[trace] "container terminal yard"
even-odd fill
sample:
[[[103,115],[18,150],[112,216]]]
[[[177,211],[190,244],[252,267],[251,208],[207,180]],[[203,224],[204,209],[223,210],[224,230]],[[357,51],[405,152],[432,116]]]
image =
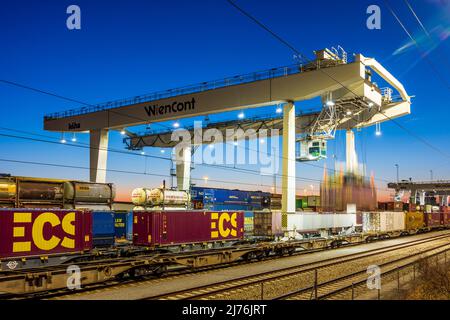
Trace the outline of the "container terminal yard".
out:
[[[0,140],[4,148],[0,157],[0,299],[3,301],[153,300],[262,302],[245,305],[242,316],[263,315],[267,300],[449,300],[450,292],[438,286],[450,280],[450,156],[441,141],[448,142],[448,130],[439,131],[443,123],[433,115],[437,125],[430,129],[420,108],[433,108],[449,97],[448,81],[433,64],[446,65],[433,57],[443,55],[434,31],[446,26],[439,39],[443,43],[448,39],[448,20],[428,32],[420,18],[422,6],[405,0],[401,7],[387,2],[380,8],[388,30],[376,27],[378,4],[367,8],[358,4],[364,23],[360,32],[373,40],[352,42],[346,35],[341,35],[347,45],[336,45],[336,34],[319,40],[310,38],[315,47],[294,45],[256,17],[266,17],[278,4],[263,3],[258,11],[245,1],[224,1],[204,9],[251,29],[263,52],[275,44],[294,55],[291,63],[277,68],[261,62],[275,58],[240,63],[229,70],[242,70],[241,75],[226,77],[225,55],[190,76],[182,76],[190,68],[189,57],[201,65],[201,49],[196,54],[199,60],[189,54],[178,71],[169,67],[171,54],[150,53],[153,72],[141,52],[121,51],[122,59],[132,60],[122,67],[115,53],[103,58],[118,64],[118,68],[136,68],[136,62],[148,76],[130,81],[129,74],[117,71],[117,77],[94,53],[83,53],[73,64],[93,71],[81,76],[75,71],[76,83],[57,75],[49,81],[37,71],[36,80],[22,81],[8,68],[12,80],[0,80],[3,115],[21,96],[37,97],[34,104],[42,109],[23,120],[21,113],[10,111],[0,125]],[[86,16],[98,14],[96,6],[84,2],[68,7],[65,29],[51,37],[76,36],[72,39],[83,50],[99,40],[89,32],[104,32]],[[401,20],[408,13],[426,36],[408,32]],[[175,37],[171,28],[160,30],[152,45],[167,44],[168,38]],[[126,34],[131,35],[142,14],[130,8],[137,15],[133,22],[128,16]],[[398,62],[417,48],[423,54],[413,63]],[[139,93],[149,83],[159,90],[162,86],[170,89],[124,98]],[[183,315],[199,315],[192,305],[183,304]],[[384,49],[375,32],[390,32]],[[243,34],[231,37],[244,47],[248,41]],[[186,28],[213,23],[211,16]],[[161,3],[151,9],[163,13],[171,10]],[[261,33],[274,43],[261,47]],[[58,10],[48,3],[49,20]],[[198,84],[184,86],[188,79],[198,79]],[[98,63],[106,74],[97,79]],[[424,93],[419,84],[433,83]],[[203,81],[213,74],[219,80]],[[109,102],[92,103],[93,97]],[[342,22],[350,29],[353,22]]]

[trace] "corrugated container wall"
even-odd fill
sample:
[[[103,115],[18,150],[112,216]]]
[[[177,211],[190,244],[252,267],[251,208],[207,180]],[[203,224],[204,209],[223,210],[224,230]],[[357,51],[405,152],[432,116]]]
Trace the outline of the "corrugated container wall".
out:
[[[133,244],[140,246],[166,246],[195,243],[208,242],[237,240],[243,238],[244,232],[244,212],[220,212],[198,211],[137,211],[133,213]]]
[[[402,212],[363,212],[363,232],[387,232],[403,230],[405,229],[405,214]]]
[[[93,227],[93,231],[92,229],[93,237],[93,243],[94,247],[110,246],[114,245],[115,239],[115,234],[114,211],[92,211]]]
[[[330,214],[308,213],[303,213],[299,212],[297,213],[288,215],[288,231],[311,231],[321,229],[350,228],[351,227],[356,226],[356,214]]]

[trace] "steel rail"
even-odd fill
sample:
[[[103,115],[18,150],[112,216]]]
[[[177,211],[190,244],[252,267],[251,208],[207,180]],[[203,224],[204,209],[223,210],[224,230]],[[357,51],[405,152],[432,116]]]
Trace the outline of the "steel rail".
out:
[[[142,300],[153,299],[169,299],[177,296],[188,295],[178,299],[200,299],[228,291],[236,290],[251,286],[258,285],[262,282],[268,282],[295,275],[312,271],[318,268],[324,268],[374,256],[383,253],[387,253],[393,250],[401,250],[412,246],[448,238],[448,234],[443,234],[423,239],[419,239],[405,243],[392,245],[381,248],[377,248],[362,252],[349,254],[342,257],[335,257],[308,263],[298,266],[293,266],[273,271],[269,271],[253,275],[236,278],[232,280],[221,281],[196,287],[153,296],[144,298]],[[273,275],[276,273],[283,273],[281,274]],[[205,290],[209,292],[200,292]]]

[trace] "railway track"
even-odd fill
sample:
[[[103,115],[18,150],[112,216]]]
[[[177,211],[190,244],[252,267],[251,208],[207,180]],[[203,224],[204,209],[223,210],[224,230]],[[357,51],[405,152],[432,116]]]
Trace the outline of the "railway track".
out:
[[[243,265],[242,261],[223,265],[206,267],[196,270],[187,269],[169,270],[166,274],[157,277],[151,275],[143,276],[139,278],[126,279],[118,280],[114,279],[101,283],[85,286],[81,290],[71,291],[66,289],[16,296],[5,296],[1,298],[19,299],[21,300],[34,299],[55,299],[79,295],[93,291],[97,292],[104,290],[125,288],[130,285],[144,284],[149,286],[160,283],[167,280],[180,280],[187,279],[194,274],[206,274],[223,268],[227,268],[235,266]],[[432,241],[434,239],[445,237],[445,235],[435,235],[424,239],[420,239],[411,241],[398,245],[393,245],[378,249],[367,251],[364,253],[374,255],[380,252],[390,250],[400,246],[403,247],[415,243]],[[282,277],[285,272],[292,272],[306,268],[308,266],[313,267],[318,263],[309,263],[299,267],[287,268],[284,270],[277,271]],[[312,253],[325,250],[323,249],[309,250],[295,252],[293,255],[299,255]],[[284,258],[277,256],[270,256],[262,260],[266,261]],[[246,261],[245,265],[257,264],[261,260],[254,260],[252,261]],[[348,259],[357,254],[350,254],[338,259]],[[321,263],[337,261],[334,257],[333,259],[322,260]],[[357,246],[361,243],[353,243],[344,246],[346,247]],[[166,298],[162,295],[159,297],[148,297],[151,299]],[[237,279],[237,281],[241,280],[246,283],[251,279]],[[261,274],[258,276],[269,276],[270,272],[265,275]],[[176,294],[182,295],[183,291]],[[257,281],[265,280],[257,278],[260,280],[252,280]],[[218,285],[223,286],[226,284],[219,284]],[[199,288],[202,290],[206,288]],[[227,284],[223,289],[228,286]],[[191,297],[194,299],[197,297]]]
[[[317,285],[304,288],[276,297],[277,300],[308,300],[312,299],[329,300],[339,299],[338,300],[354,298],[353,293],[356,286],[366,285],[368,276],[366,270],[361,270],[351,274],[340,277],[321,283],[317,283]],[[411,256],[404,257],[378,265],[381,270],[381,277],[400,271],[401,269],[411,265],[417,261],[416,256],[418,255],[409,255]],[[428,249],[420,254],[435,256],[447,251],[450,250],[450,244],[446,244],[432,249]]]
[[[299,255],[308,254],[335,248],[336,246],[332,245],[327,247],[305,250],[301,249],[293,252],[283,253],[280,255],[273,255],[236,261],[229,263],[195,268],[195,269],[180,267],[168,270],[162,274],[154,275],[146,275],[135,277],[131,279],[122,279],[118,280],[114,279],[100,283],[86,285],[81,289],[72,292],[64,288],[60,290],[55,290],[33,293],[29,293],[22,295],[6,294],[0,295],[0,299],[28,300],[39,299],[47,299],[67,296],[73,294],[78,294],[103,289],[113,288],[119,286],[133,283],[152,282],[158,282],[163,279],[173,279],[194,274],[201,274],[203,273],[245,264],[253,264],[262,261],[269,261],[275,259],[280,259],[292,256]],[[28,269],[27,272],[42,272],[60,269],[62,266],[55,266],[51,267],[43,267],[39,269]],[[354,243],[340,243],[337,247],[345,247],[358,246],[363,242],[356,242]],[[113,263],[122,260],[119,258],[114,258],[108,262]],[[90,265],[92,262],[82,262],[76,265]],[[105,261],[99,261],[99,263],[105,263]]]
[[[258,274],[256,275],[240,277],[232,280],[223,281],[188,289],[149,297],[144,299],[180,300],[187,299],[286,299],[294,297],[310,299],[313,288],[317,287],[317,298],[324,298],[331,297],[333,292],[340,290],[344,287],[348,288],[353,283],[367,279],[367,266],[376,262],[385,269],[400,262],[417,258],[417,247],[422,246],[420,254],[431,252],[437,248],[450,248],[449,234],[445,234],[412,241],[401,244],[392,245],[359,253],[350,254],[340,258],[332,258],[320,261]],[[329,276],[339,270],[349,270],[349,264],[358,267],[357,271],[334,278]],[[281,295],[276,293],[288,284],[303,288],[299,290],[293,291]],[[392,260],[392,256],[400,256],[402,251],[413,251],[397,259]],[[321,285],[314,286],[312,282],[318,272],[317,281]]]

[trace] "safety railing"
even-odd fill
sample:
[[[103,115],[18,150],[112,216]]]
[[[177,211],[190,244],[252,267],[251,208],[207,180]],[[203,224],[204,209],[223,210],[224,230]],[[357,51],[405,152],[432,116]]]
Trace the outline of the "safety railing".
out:
[[[44,119],[49,120],[56,119],[101,111],[133,104],[141,103],[151,101],[193,93],[196,93],[209,90],[241,84],[286,76],[302,72],[302,65],[291,65],[282,67],[231,77],[213,81],[206,82],[179,88],[166,90],[119,100],[111,101],[105,103],[94,105],[89,105],[79,108],[45,115]]]
[[[247,83],[263,80],[282,77],[332,66],[333,62],[328,60],[321,61],[312,61],[307,64],[297,64],[269,69],[267,70],[240,75],[212,81],[204,82],[179,88],[166,90],[119,100],[109,101],[108,102],[94,105],[89,104],[83,107],[55,113],[48,114],[43,117],[45,121],[68,117],[106,110],[123,106],[147,102],[182,95],[194,93]],[[342,63],[335,61],[334,65]]]

